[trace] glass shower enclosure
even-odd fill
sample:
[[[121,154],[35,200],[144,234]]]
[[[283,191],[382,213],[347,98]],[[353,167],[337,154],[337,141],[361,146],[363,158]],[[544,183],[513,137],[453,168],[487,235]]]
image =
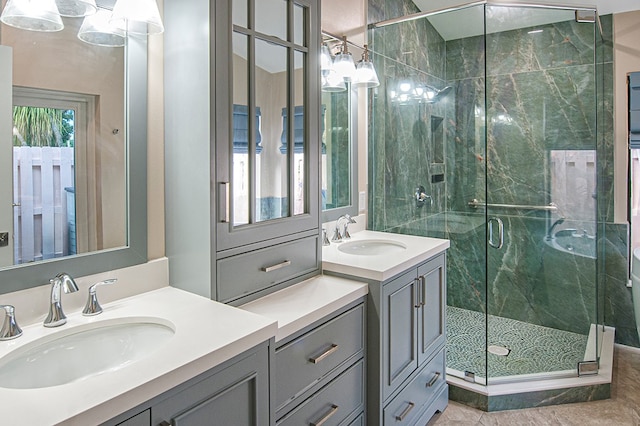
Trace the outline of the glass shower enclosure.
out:
[[[594,10],[554,7],[499,5],[486,3],[372,24],[369,37],[382,84],[371,97],[371,121],[369,139],[369,229],[450,239],[451,243],[447,256],[447,373],[481,385],[597,372],[602,314],[602,292],[598,285],[598,243],[602,233],[598,226],[598,145],[601,133],[598,108],[602,103],[602,43],[599,17]],[[434,202],[418,203],[415,193],[423,190]]]

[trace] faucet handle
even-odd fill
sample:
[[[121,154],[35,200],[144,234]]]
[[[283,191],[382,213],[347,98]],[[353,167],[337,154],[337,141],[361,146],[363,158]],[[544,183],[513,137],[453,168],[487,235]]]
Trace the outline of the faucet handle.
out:
[[[14,306],[10,305],[0,305],[0,309],[1,308],[5,310],[5,317],[4,322],[0,330],[0,341],[4,341],[14,339],[22,335],[22,330],[18,325],[15,319],[15,310]]]
[[[114,284],[118,279],[107,279],[94,284],[89,287],[88,293],[88,299],[84,309],[83,308],[82,314],[85,316],[91,316],[100,314],[103,310],[97,299],[97,290],[96,290],[98,286],[109,285]]]
[[[329,246],[330,244],[329,238],[328,237],[326,228],[322,228],[322,245],[325,246]]]

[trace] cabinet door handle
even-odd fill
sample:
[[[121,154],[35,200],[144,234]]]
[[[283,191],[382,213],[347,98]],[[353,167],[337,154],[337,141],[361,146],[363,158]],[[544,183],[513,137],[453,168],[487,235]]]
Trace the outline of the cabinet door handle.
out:
[[[229,201],[230,197],[229,188],[230,187],[229,182],[220,182],[219,185],[218,199],[219,209],[218,213],[219,215],[219,222],[226,223],[230,222],[230,210]]]
[[[421,306],[425,306],[427,301],[426,290],[426,275],[425,277],[424,275],[420,277],[421,285]]]
[[[397,421],[403,421],[406,417],[411,411],[415,406],[415,403],[411,402],[409,402],[407,408],[399,415],[398,415],[395,417]]]
[[[336,413],[339,407],[337,405],[333,404],[332,404],[330,409],[322,418],[315,422],[311,422],[309,426],[319,426],[323,425],[326,421]]]
[[[310,358],[309,361],[315,364],[319,363],[320,362],[327,357],[333,353],[337,351],[339,346],[336,344],[331,344],[331,347],[317,357],[313,358]]]
[[[432,378],[427,384],[426,386],[428,387],[432,387],[438,380],[441,374],[438,372],[436,372]]]
[[[420,303],[420,290],[419,279],[414,279],[414,283],[415,287],[414,292],[414,303],[413,303],[415,308],[419,308],[421,306]]]
[[[264,272],[269,272],[280,269],[287,266],[291,265],[291,261],[287,260],[277,264],[266,267],[262,267],[261,270]]]

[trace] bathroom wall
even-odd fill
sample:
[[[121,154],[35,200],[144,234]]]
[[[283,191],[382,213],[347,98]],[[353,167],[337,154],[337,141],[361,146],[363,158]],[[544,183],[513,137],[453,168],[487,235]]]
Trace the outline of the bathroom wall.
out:
[[[438,157],[438,144],[442,145],[444,134],[437,127],[444,127],[445,117],[450,113],[446,102],[427,103],[409,99],[394,98],[400,91],[400,85],[407,84],[413,88],[423,83],[439,89],[445,87],[445,44],[443,39],[427,20],[422,19],[369,31],[369,42],[374,53],[372,57],[382,84],[370,94],[369,159],[369,229],[389,229],[418,219],[444,209],[446,192],[446,180],[432,183],[433,176],[445,174],[444,160]],[[412,2],[387,2],[369,2],[369,18],[374,21],[391,17],[418,12]],[[418,186],[423,186],[434,202],[427,201],[421,208],[416,207],[415,192]]]
[[[370,181],[369,228],[453,239],[448,259],[448,304],[484,312],[488,295],[489,313],[584,334],[597,319],[617,328],[617,342],[639,346],[626,281],[627,244],[626,225],[614,224],[613,181],[613,84],[612,15],[601,17],[606,40],[597,54],[602,79],[596,82],[593,70],[593,26],[568,22],[551,24],[535,39],[522,30],[490,34],[487,38],[487,112],[484,101],[484,37],[470,37],[445,42],[425,19],[369,31],[374,51],[389,58],[376,58],[383,82],[372,99],[369,157]],[[505,248],[485,252],[486,232],[484,210],[474,211],[466,204],[474,198],[484,200],[486,184],[489,203],[544,205],[550,201],[552,191],[549,174],[550,150],[596,150],[598,158],[598,211],[592,208],[591,220],[586,221],[576,209],[558,229],[575,227],[594,237],[598,225],[600,241],[593,240],[587,256],[555,250],[544,241],[549,225],[561,216],[544,212],[498,212],[505,223]],[[454,86],[454,99],[435,106],[396,105],[389,101],[389,86],[395,78],[410,76],[441,86]],[[445,121],[446,164],[442,166],[446,179],[441,184],[430,185],[433,168],[433,136],[430,131],[420,132],[419,121],[427,122],[434,115],[442,115]],[[369,23],[417,12],[412,2],[392,0],[369,1]],[[411,197],[412,185],[424,183],[435,205],[418,209]],[[484,114],[489,114],[488,140],[485,147]],[[598,115],[592,104],[600,87],[605,97],[598,96]],[[596,277],[600,276],[606,285],[596,288]],[[596,246],[601,253],[599,265],[594,257]],[[486,289],[484,279],[486,271],[491,278]],[[485,166],[491,178],[485,183]],[[546,110],[563,112],[549,115]]]

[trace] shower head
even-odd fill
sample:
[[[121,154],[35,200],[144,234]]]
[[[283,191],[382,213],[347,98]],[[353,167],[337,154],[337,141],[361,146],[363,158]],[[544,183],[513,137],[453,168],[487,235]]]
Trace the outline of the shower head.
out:
[[[452,87],[450,86],[445,86],[445,87],[441,89],[437,92],[433,98],[433,102],[437,102],[439,101],[449,93],[452,89]]]

